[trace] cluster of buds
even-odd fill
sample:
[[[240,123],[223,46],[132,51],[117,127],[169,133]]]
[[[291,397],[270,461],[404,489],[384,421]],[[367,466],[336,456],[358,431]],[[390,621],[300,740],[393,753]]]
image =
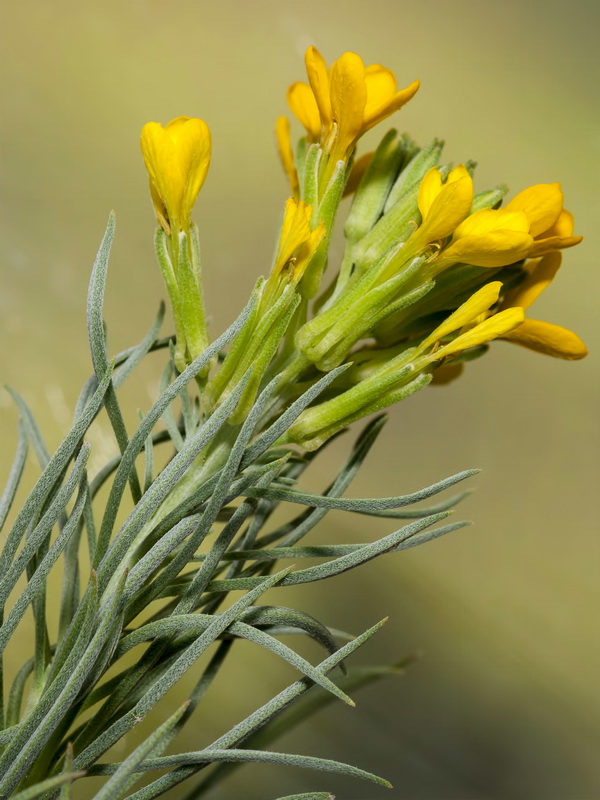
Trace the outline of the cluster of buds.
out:
[[[283,116],[276,123],[277,146],[292,193],[285,206],[281,232],[269,278],[258,280],[252,312],[219,367],[208,377],[204,400],[209,411],[224,401],[250,365],[253,374],[230,422],[240,424],[264,383],[279,376],[278,400],[270,409],[277,414],[300,392],[328,371],[342,367],[326,398],[304,411],[280,441],[314,449],[352,421],[390,405],[434,381],[444,383],[461,373],[464,363],[485,352],[490,341],[500,338],[565,360],[585,357],[587,349],[573,331],[525,317],[525,311],[550,283],[559,269],[562,249],[578,244],[572,216],[564,207],[559,183],[531,185],[502,205],[508,190],[503,185],[475,194],[472,162],[455,166],[441,162],[443,143],[437,139],[421,149],[408,135],[389,130],[376,151],[355,160],[356,145],[362,134],[406,104],[420,88],[417,81],[399,91],[394,73],[379,65],[365,66],[358,55],[346,52],[329,69],[314,46],[306,52],[307,83],[296,82],[288,89],[288,105],[307,132],[293,149],[290,122]],[[152,196],[160,226],[157,241],[158,256],[173,303],[177,329],[177,365],[179,369],[207,345],[195,228],[190,222],[190,209],[206,175],[210,150],[209,131],[201,121],[178,118],[165,127],[149,122],[142,134],[142,149],[150,175]],[[343,196],[355,195],[345,225],[346,249],[341,264],[323,289],[331,233]]]

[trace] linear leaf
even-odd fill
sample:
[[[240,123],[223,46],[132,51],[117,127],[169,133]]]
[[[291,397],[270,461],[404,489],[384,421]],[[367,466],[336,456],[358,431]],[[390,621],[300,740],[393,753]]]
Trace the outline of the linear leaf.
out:
[[[366,780],[387,788],[391,788],[391,784],[386,780],[366,771],[345,763],[317,757],[257,750],[233,749],[219,750],[208,749],[200,751],[150,759],[143,762],[137,766],[139,771],[145,771],[175,767],[183,767],[189,765],[202,765],[221,762],[266,763],[307,768],[321,771],[334,772]],[[99,765],[90,769],[90,774],[109,774],[114,769],[116,765]],[[108,796],[104,795],[102,800]]]
[[[108,365],[108,359],[103,314],[104,298],[109,259],[114,236],[116,220],[114,212],[110,212],[107,227],[95,259],[90,278],[87,301],[88,335],[93,365],[97,376],[104,374]],[[111,381],[106,393],[105,406],[119,449],[123,454],[128,444],[128,436],[116,394],[114,385]],[[141,496],[141,489],[136,471],[133,467],[128,476],[133,502],[137,502]]]
[[[413,522],[377,541],[369,544],[353,552],[319,565],[292,572],[281,582],[280,586],[286,586],[326,579],[351,569],[386,552],[392,551],[401,543],[430,525],[448,517],[450,512],[444,512]],[[236,589],[247,589],[255,585],[260,578],[251,577],[245,578],[218,580],[212,581],[208,587],[208,591],[230,591]]]
[[[0,532],[3,527],[11,507],[22,476],[23,470],[26,462],[28,450],[28,444],[23,421],[19,420],[18,425],[19,435],[17,448],[12,466],[4,490],[0,499]]]
[[[72,744],[69,742],[66,747],[62,775],[72,773],[72,769],[74,757]],[[60,800],[71,800],[72,796],[72,782],[68,782],[62,785],[60,796]]]
[[[214,615],[181,614],[143,626],[122,639],[115,655],[117,659],[130,649],[147,640],[166,635],[178,634],[177,644],[185,643],[203,633],[215,619]],[[354,705],[353,701],[331,681],[322,675],[307,661],[290,648],[280,642],[269,634],[239,620],[232,623],[227,629],[227,633],[248,640],[261,646],[283,659],[315,682],[349,705]]]
[[[346,462],[335,479],[326,490],[324,494],[331,497],[341,496],[351,483],[379,435],[387,420],[386,415],[379,415],[366,426],[358,437]],[[275,531],[261,538],[258,544],[261,546],[283,538],[282,545],[293,545],[302,538],[320,522],[328,512],[328,509],[318,508],[308,508],[294,519]]]
[[[303,631],[320,644],[331,654],[337,651],[338,646],[329,628],[307,613],[294,609],[277,606],[258,606],[248,609],[242,616],[242,621],[255,626],[281,626],[299,629]]]
[[[30,578],[27,585],[13,606],[6,620],[0,629],[0,652],[2,652],[36,593],[43,586],[52,567],[56,562],[77,528],[86,502],[86,484],[80,484],[80,491],[72,511],[63,529]],[[85,444],[81,451],[85,454]],[[89,454],[89,445],[86,450]]]
[[[0,605],[3,605],[17,582],[19,577],[26,568],[38,549],[47,539],[53,527],[63,513],[70,498],[80,482],[86,466],[91,446],[84,444],[79,453],[69,476],[64,485],[57,493],[45,514],[30,534],[18,555],[0,581]]]
[[[181,391],[212,359],[236,334],[251,310],[250,302],[230,327],[188,366],[158,399],[148,412],[132,438],[127,449],[119,461],[116,474],[108,501],[99,536],[99,556],[103,556],[109,541],[118,512],[128,475],[134,464],[136,457],[143,448],[147,437],[167,406],[176,398]]]
[[[183,448],[184,442],[177,423],[175,419],[170,405],[167,405],[162,415],[163,420],[176,450],[179,451]],[[172,361],[168,361],[164,368],[161,376],[159,388],[159,396],[162,396],[168,388],[170,380],[174,372],[174,366]]]
[[[19,393],[10,387],[6,387],[13,400],[17,406],[31,442],[39,463],[42,470],[47,466],[49,459],[49,454],[40,430],[29,407]]]
[[[127,790],[137,779],[137,774],[141,768],[141,763],[157,753],[162,752],[168,743],[169,735],[180,719],[189,704],[185,703],[134,750],[129,757],[122,762],[114,772],[113,776],[96,794],[94,800],[114,800],[124,794]]]
[[[310,792],[308,793],[296,794],[283,797],[277,798],[277,800],[335,800],[333,795],[327,792]]]
[[[479,470],[465,470],[429,486],[421,490],[407,495],[381,498],[337,498],[284,488],[252,489],[248,491],[249,496],[263,497],[315,507],[352,511],[363,511],[368,514],[372,510],[379,511],[397,508],[424,500],[477,473]]]
[[[0,558],[0,575],[4,575],[32,518],[38,513],[50,493],[61,478],[65,469],[79,445],[81,439],[101,407],[105,393],[110,382],[111,374],[109,370],[99,383],[94,395],[72,428],[54,454],[22,507],[8,536]]]
[[[120,587],[114,594],[110,605],[102,616],[96,630],[84,652],[73,670],[69,670],[66,681],[55,680],[34,711],[22,727],[21,734],[4,753],[0,761],[0,792],[9,792],[17,785],[27,772],[77,696],[111,632],[116,619],[120,602],[121,590]],[[26,736],[25,744],[21,741]]]
[[[303,678],[289,686],[234,727],[230,731],[211,743],[207,749],[217,749],[230,748],[240,744],[253,733],[260,729],[290,704],[314,685],[310,680]],[[196,765],[181,768],[165,775],[131,795],[127,800],[152,800],[193,775],[204,766]],[[319,664],[317,668],[325,674],[332,670],[376,633],[387,620],[382,620]]]
[[[334,702],[334,698],[329,694],[318,690],[306,694],[285,708],[272,723],[267,724],[246,739],[246,745],[254,749],[268,746]],[[340,679],[340,685],[348,692],[354,693],[365,687],[386,677],[403,675],[407,666],[415,660],[417,656],[410,656],[394,664],[383,666],[354,668],[347,676]],[[237,769],[239,765],[229,764],[222,764],[210,773],[196,789],[197,796],[203,795],[212,786]]]
[[[12,796],[12,800],[34,800],[34,798],[40,797],[48,792],[57,788],[67,783],[70,783],[86,774],[83,770],[64,774],[49,778]]]
[[[201,514],[183,518],[178,524],[185,525],[188,520],[193,522],[197,519],[198,523],[181,549],[172,560],[151,583],[142,588],[133,601],[128,604],[127,615],[128,623],[147,607],[151,601],[161,597],[166,588],[189,562],[211,527]],[[157,565],[161,558],[159,551],[163,547],[170,547],[171,536],[176,534],[176,526],[172,527],[170,522],[167,526],[165,519],[165,524],[157,528],[158,540],[156,545],[138,562],[150,574],[154,569],[146,565],[146,560],[152,557]],[[253,474],[244,476],[233,483],[230,494],[237,498],[240,490],[257,481],[265,474],[277,468],[277,463],[268,464],[259,469]],[[245,514],[251,510],[251,505],[244,504],[236,510],[237,517],[228,521],[233,525],[243,524]],[[132,571],[138,582],[137,568],[137,564]],[[213,489],[215,484],[211,482]]]
[[[346,364],[328,372],[314,384],[287,408],[270,427],[259,436],[248,449],[242,462],[242,468],[252,463],[274,443],[291,425],[307,406],[327,388],[327,387],[352,365]]]
[[[193,437],[185,443],[184,447],[169,463],[155,480],[150,488],[136,505],[98,566],[98,575],[101,592],[105,588],[108,578],[112,576],[134,543],[137,536],[201,451],[216,435],[237,403],[249,379],[248,373],[235,388],[226,402],[218,408]]]
[[[289,568],[261,581],[260,585],[245,595],[210,624],[207,628],[183,653],[167,671],[146,693],[131,710],[105,730],[97,739],[76,757],[74,764],[77,769],[86,768],[126,733],[142,717],[152,708],[199,657],[247,607],[253,603],[260,595],[279,582],[288,574]]]

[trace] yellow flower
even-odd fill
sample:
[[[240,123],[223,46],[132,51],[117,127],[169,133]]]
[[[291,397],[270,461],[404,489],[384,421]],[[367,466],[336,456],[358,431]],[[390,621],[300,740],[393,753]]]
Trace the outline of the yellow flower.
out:
[[[420,249],[431,243],[444,239],[456,229],[469,213],[473,200],[473,182],[466,168],[462,164],[451,170],[444,184],[439,169],[435,166],[427,172],[420,183],[418,195],[418,205],[422,218],[422,223],[403,246],[411,252]]]
[[[583,342],[574,332],[556,325],[533,319],[525,319],[525,312],[551,282],[560,267],[561,254],[554,251],[528,265],[528,275],[524,282],[514,290],[506,294],[498,311],[489,311],[498,300],[502,286],[501,282],[495,281],[488,283],[475,293],[432,332],[418,347],[420,352],[432,348],[425,358],[429,363],[439,361],[496,338],[512,342],[541,353],[569,360],[581,359],[587,355],[587,350]],[[446,345],[436,348],[434,344],[460,328],[464,331]],[[440,383],[448,382],[458,376],[459,370],[440,375]],[[442,364],[441,370],[451,366]]]
[[[425,363],[434,363],[502,336],[523,323],[525,311],[521,308],[511,308],[494,313],[489,310],[497,303],[502,287],[501,281],[493,281],[483,286],[433,330],[433,332],[418,345],[417,349],[423,356]],[[440,383],[450,382],[462,372],[456,369],[441,377]],[[445,345],[436,346],[442,339],[462,329],[461,333]],[[429,353],[424,354],[428,349]]]
[[[472,323],[491,308],[498,300],[502,286],[501,281],[494,281],[487,284],[477,291],[437,327],[419,346],[419,350],[426,349],[446,336]]]
[[[280,116],[276,122],[275,131],[279,155],[285,172],[290,183],[291,192],[294,198],[298,198],[299,194],[299,186],[297,170],[296,170],[291,142],[290,127],[289,120],[284,116]]]
[[[539,256],[554,250],[561,249],[573,246],[581,242],[583,237],[579,236],[573,236],[574,223],[572,214],[563,208],[563,194],[559,183],[539,184],[527,188],[515,196],[506,206],[507,210],[524,212],[530,221],[530,232],[535,240],[529,252],[529,256]]]
[[[521,325],[501,337],[502,338],[541,353],[568,360],[579,360],[588,354],[586,346],[575,333],[563,327],[542,321],[527,318]],[[562,257],[559,252],[554,251],[528,265],[529,275],[521,285],[507,295],[503,302],[503,308],[517,307],[527,309],[550,284],[559,269]]]
[[[189,229],[191,211],[197,196],[205,180],[209,165],[211,152],[211,137],[207,124],[201,120],[182,116],[172,120],[164,128],[159,123],[149,122],[143,128],[141,134],[141,145],[144,161],[150,177],[150,187],[152,199],[158,220],[167,234]]]
[[[525,312],[520,308],[513,308],[497,313],[488,311],[498,300],[502,286],[502,282],[494,281],[483,286],[449,316],[425,339],[418,346],[419,353],[430,350],[424,357],[426,362],[433,363],[485,343],[505,334],[523,322]],[[442,339],[460,329],[464,331],[448,343],[439,347],[434,346]],[[458,376],[459,372],[453,370],[442,383],[447,382]]]
[[[290,86],[287,95],[289,107],[307,131],[309,142],[319,142],[332,154],[334,161],[348,158],[358,138],[380,121],[400,108],[413,97],[419,87],[419,82],[415,81],[403,90],[397,91],[397,82],[393,72],[377,64],[366,67],[357,54],[347,52],[334,62],[329,72],[324,60],[315,47],[309,47],[304,56],[309,83],[297,82]]]
[[[296,202],[293,198],[289,198],[286,202],[281,232],[273,269],[273,274],[278,277],[286,268],[291,267],[290,273],[295,281],[299,280],[320,243],[325,235],[325,226],[321,223],[311,232],[310,223],[313,208],[302,201]]]
[[[524,258],[529,252],[533,244],[533,239],[529,232],[530,223],[525,213],[507,209],[480,209],[469,216],[455,229],[451,242],[437,261],[438,265],[461,262],[482,267],[498,267],[514,263]]]
[[[431,360],[437,360],[486,343],[498,337],[504,337],[508,333],[522,324],[525,316],[523,308],[515,307],[498,312],[461,334],[449,343],[440,348],[432,354]]]

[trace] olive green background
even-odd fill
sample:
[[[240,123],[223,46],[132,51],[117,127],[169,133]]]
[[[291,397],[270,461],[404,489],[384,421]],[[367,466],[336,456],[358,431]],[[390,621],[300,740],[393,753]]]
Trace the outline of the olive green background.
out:
[[[222,800],[265,800],[294,792],[329,789],[345,800],[591,800],[600,796],[599,749],[598,528],[598,233],[597,11],[589,1],[508,0],[395,2],[391,0],[270,1],[112,0],[93,2],[25,0],[19,4],[2,3],[1,108],[2,241],[0,315],[1,377],[25,395],[53,447],[66,430],[79,388],[90,372],[85,325],[85,294],[91,265],[110,207],[117,211],[118,230],[109,279],[106,315],[113,352],[140,340],[164,294],[151,246],[154,223],[138,141],[139,130],[148,119],[163,122],[181,114],[203,117],[214,135],[213,162],[194,216],[201,229],[208,306],[215,334],[236,316],[258,274],[267,271],[286,188],[274,148],[273,122],[285,107],[287,84],[303,77],[303,51],[314,42],[330,62],[348,48],[394,69],[402,86],[419,76],[422,90],[390,123],[410,132],[421,144],[438,135],[447,140],[447,159],[478,159],[477,189],[506,181],[514,192],[532,183],[560,181],[585,243],[565,255],[563,269],[532,315],[573,328],[586,340],[592,355],[581,363],[559,362],[501,342],[452,386],[427,389],[391,411],[389,424],[351,492],[365,496],[405,493],[466,467],[481,467],[476,493],[457,511],[477,524],[429,545],[379,560],[329,583],[274,595],[279,602],[308,609],[333,626],[359,631],[388,613],[391,622],[356,662],[388,662],[418,650],[424,655],[402,678],[389,680],[357,696],[357,710],[337,706],[276,745],[283,749],[347,760],[387,776],[396,785],[392,792],[321,773],[257,766],[245,768],[211,797]],[[198,714],[181,747],[196,750],[295,677],[292,670],[242,645],[237,660],[216,683],[206,711]],[[330,515],[312,541],[364,540],[392,530],[394,522]],[[130,424],[154,394],[162,360],[156,356],[125,394]],[[14,446],[17,413],[2,390],[0,476],[6,475]],[[351,443],[348,435],[324,454],[306,486],[322,488]],[[185,695],[185,686],[150,717],[155,724]],[[94,438],[97,465],[112,446],[107,435]]]

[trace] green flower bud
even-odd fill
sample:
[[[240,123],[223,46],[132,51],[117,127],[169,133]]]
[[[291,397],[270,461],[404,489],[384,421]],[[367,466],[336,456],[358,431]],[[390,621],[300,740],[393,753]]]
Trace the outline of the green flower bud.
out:
[[[392,129],[386,135],[375,152],[356,193],[344,230],[346,238],[351,242],[356,242],[368,233],[378,220],[382,212],[390,190],[406,157],[409,139],[405,134],[400,136],[396,130]]]
[[[339,205],[342,198],[346,177],[347,166],[345,162],[339,161],[331,178],[319,200],[318,204],[313,212],[311,227],[316,228],[318,224],[323,224],[325,231],[325,235],[320,245],[308,266],[299,287],[300,292],[304,298],[311,298],[318,292],[323,274],[327,264],[327,255],[330,237]]]
[[[496,208],[508,192],[508,186],[500,184],[493,189],[481,192],[475,195],[472,206],[471,213],[486,208]]]
[[[307,450],[317,449],[329,438],[358,419],[384,409],[424,387],[431,381],[431,374],[417,374],[414,364],[405,362],[411,355],[407,352],[346,391],[329,400],[304,411],[282,439],[282,442],[299,444]]]
[[[417,151],[405,168],[401,171],[390,192],[384,207],[384,212],[387,213],[394,205],[400,201],[405,194],[413,189],[416,183],[417,187],[422,178],[429,169],[439,163],[440,158],[444,145],[442,140],[434,139],[429,145]]]

